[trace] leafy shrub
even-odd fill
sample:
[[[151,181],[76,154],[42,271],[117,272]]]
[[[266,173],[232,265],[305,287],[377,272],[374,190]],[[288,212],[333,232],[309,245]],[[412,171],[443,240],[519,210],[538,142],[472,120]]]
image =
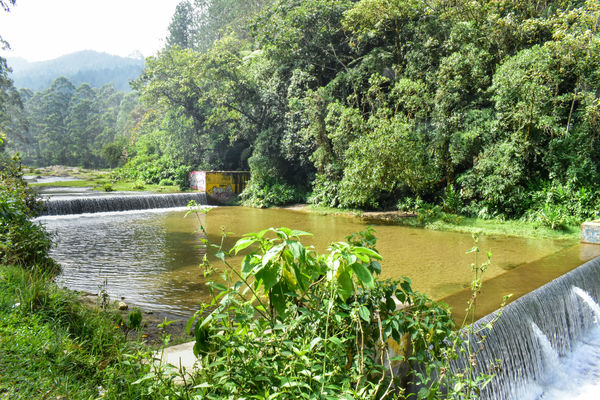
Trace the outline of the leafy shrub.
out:
[[[258,179],[252,176],[245,189],[240,196],[244,205],[254,207],[262,208],[296,203],[305,201],[306,195],[304,191],[292,185],[273,179]]]
[[[453,334],[454,323],[447,308],[412,290],[409,279],[379,280],[381,256],[375,251],[376,239],[371,229],[348,237],[348,242],[331,243],[329,253],[317,254],[313,248],[302,245],[299,238],[310,234],[285,228],[272,228],[256,233],[249,233],[237,242],[228,253],[219,247],[216,256],[225,263],[222,279],[208,283],[214,298],[210,305],[205,305],[188,323],[188,330],[193,331],[196,341],[194,350],[203,365],[194,381],[200,395],[209,398],[229,398],[241,393],[256,398],[306,399],[313,398],[384,399],[410,395],[404,390],[411,386],[427,385],[427,398],[441,398],[448,387],[455,387],[452,374],[439,374],[449,352],[449,339]],[[241,269],[229,266],[227,256],[248,251],[243,259]],[[394,356],[388,353],[388,342],[396,342]],[[217,272],[213,266],[205,264],[207,274]]]
[[[121,169],[120,175],[124,178],[140,181],[146,184],[177,185],[180,189],[184,189],[189,186],[188,175],[192,170],[191,166],[181,164],[167,156],[163,156],[159,158],[154,154],[150,155],[139,155],[133,158],[126,164]]]
[[[45,270],[52,272],[58,271],[58,264],[50,258],[49,253],[51,246],[50,236],[40,224],[34,223],[31,219],[37,216],[43,206],[36,198],[34,193],[23,179],[22,165],[17,157],[10,159],[0,154],[0,263],[18,265],[29,269],[36,265]]]
[[[549,181],[539,181],[529,189],[529,197],[530,201],[529,208],[524,215],[525,220],[536,221],[553,229],[563,229],[568,225],[577,225],[586,220],[596,219],[600,214],[600,190],[586,187],[575,188],[570,185],[562,185],[556,182],[552,183]]]
[[[132,185],[133,189],[138,190],[143,190],[145,187],[143,182],[141,181],[137,181]]]
[[[339,206],[339,183],[323,174],[317,174],[317,175],[313,183],[313,187],[312,192],[308,199],[311,204],[320,205],[328,207],[335,207]]]
[[[482,153],[471,170],[459,177],[457,181],[460,186],[463,200],[467,203],[471,203],[471,209],[478,210],[486,209],[493,217],[502,214],[514,217],[520,217],[527,208],[525,183],[531,178],[528,174],[523,158],[524,149],[527,145],[518,139],[493,145]]]

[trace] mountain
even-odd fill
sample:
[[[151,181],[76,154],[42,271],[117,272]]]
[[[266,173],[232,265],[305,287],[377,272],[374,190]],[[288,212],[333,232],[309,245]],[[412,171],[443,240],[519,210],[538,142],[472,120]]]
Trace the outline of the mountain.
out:
[[[100,87],[111,82],[117,90],[130,91],[129,81],[138,78],[144,66],[144,58],[140,55],[129,58],[102,53],[89,50],[85,50],[63,56],[52,60],[37,62],[29,62],[21,58],[7,58],[7,62],[13,71],[11,76],[17,88],[28,88],[36,91],[48,88],[57,77],[62,76],[67,77],[76,87],[82,83],[87,83],[94,87]]]

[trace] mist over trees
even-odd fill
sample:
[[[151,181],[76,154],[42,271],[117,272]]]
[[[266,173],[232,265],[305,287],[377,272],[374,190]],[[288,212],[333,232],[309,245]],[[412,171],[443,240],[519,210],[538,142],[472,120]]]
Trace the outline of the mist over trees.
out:
[[[26,89],[20,89],[18,94],[23,106],[14,122],[22,125],[13,128],[7,144],[10,151],[19,153],[23,162],[29,165],[41,166],[57,164],[91,168],[106,167],[116,167],[120,162],[123,151],[123,146],[130,134],[130,114],[137,105],[137,95],[133,93],[126,94],[118,91],[109,85],[94,89],[86,83],[76,87],[66,78],[60,76],[52,84],[50,88],[37,92]]]
[[[144,66],[144,60],[142,54],[132,57],[122,57],[89,50],[85,50],[65,55],[52,60],[31,62],[18,58],[7,58],[8,64],[12,69],[11,78],[17,88],[25,88],[35,91],[45,90],[50,87],[56,78],[61,76],[67,78],[76,86],[86,83],[93,87],[101,87],[110,83],[118,90],[128,92],[130,88],[129,82],[139,76]]]

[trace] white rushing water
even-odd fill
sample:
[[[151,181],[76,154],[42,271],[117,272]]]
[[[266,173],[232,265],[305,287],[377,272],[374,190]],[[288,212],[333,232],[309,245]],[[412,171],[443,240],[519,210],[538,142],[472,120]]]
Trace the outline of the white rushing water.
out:
[[[487,360],[501,360],[501,369],[482,393],[481,399],[498,400],[567,400],[600,399],[600,306],[598,302],[600,295],[600,258],[597,258],[520,298],[507,306],[488,335],[483,350],[476,355],[478,365],[486,365]],[[499,317],[496,312],[480,320],[477,324],[485,324]]]
[[[550,341],[534,324],[533,329],[536,335],[540,335],[540,345],[544,348],[543,353],[545,358],[545,375],[532,381],[526,382],[515,398],[522,400],[596,400],[600,398],[600,327],[596,327],[578,343],[573,347],[573,351],[566,356],[560,358],[557,353],[550,345]]]

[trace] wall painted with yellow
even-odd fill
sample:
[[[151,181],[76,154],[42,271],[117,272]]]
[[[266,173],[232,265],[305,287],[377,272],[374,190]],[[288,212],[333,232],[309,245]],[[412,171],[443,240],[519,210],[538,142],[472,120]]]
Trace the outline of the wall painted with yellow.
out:
[[[190,173],[190,188],[205,192],[209,200],[219,203],[226,203],[241,193],[244,189],[251,174],[247,171],[194,171]]]

